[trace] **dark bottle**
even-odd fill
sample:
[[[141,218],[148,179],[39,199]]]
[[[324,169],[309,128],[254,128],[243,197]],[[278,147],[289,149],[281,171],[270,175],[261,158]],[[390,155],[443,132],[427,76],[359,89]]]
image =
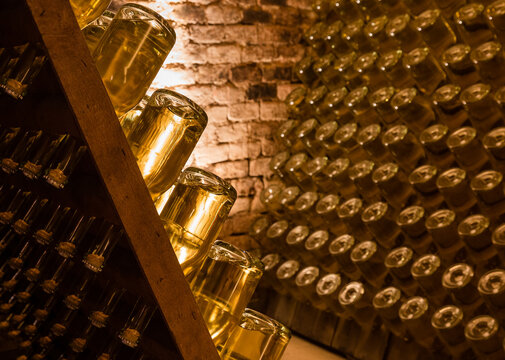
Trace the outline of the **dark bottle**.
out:
[[[338,299],[340,304],[344,309],[344,311],[350,315],[359,325],[365,328],[369,328],[373,326],[376,316],[374,310],[371,305],[372,292],[362,283],[358,281],[353,281],[342,286],[339,293]]]
[[[26,159],[21,165],[20,169],[24,176],[30,179],[35,179],[40,177],[44,172],[56,151],[57,151],[62,143],[67,137],[67,135],[52,135],[43,133],[38,141],[34,142]]]
[[[456,261],[464,261],[466,258],[466,253],[463,242],[460,240],[457,229],[456,213],[454,211],[446,209],[441,209],[431,214],[426,220],[426,228],[432,237],[439,250],[439,256],[446,264],[450,264]]]
[[[453,154],[459,166],[470,174],[472,175],[477,173],[485,167],[489,167],[489,159],[478,137],[476,129],[469,127],[463,127],[451,133],[447,139],[447,145]]]
[[[427,299],[423,297],[418,296],[414,297],[411,297],[402,304],[399,310],[399,317],[415,341],[420,345],[432,351],[441,351],[440,346],[437,346],[436,337],[435,333],[432,331],[430,322],[432,310]]]
[[[411,172],[408,178],[409,183],[412,185],[417,192],[419,202],[422,203],[424,208],[428,211],[437,210],[444,200],[436,185],[436,180],[438,177],[438,171],[436,167],[431,165],[422,165]]]
[[[433,54],[438,57],[446,49],[450,46],[456,43],[457,38],[448,22],[447,22],[439,9],[428,9],[416,16],[412,24],[421,35],[426,44],[429,46]]]
[[[365,149],[369,156],[378,163],[386,162],[386,160],[390,160],[392,158],[388,151],[382,143],[381,140],[381,132],[382,130],[380,124],[373,124],[366,127],[359,132],[357,138],[358,143]]]
[[[445,73],[433,54],[432,54],[428,48],[424,47],[419,47],[409,52],[404,56],[403,61],[404,66],[408,69],[418,88],[423,94],[430,95],[435,91],[446,78],[446,74]]]
[[[292,255],[294,259],[295,258],[300,258],[307,263],[315,261],[314,260],[305,248],[305,241],[310,234],[310,227],[303,225],[298,225],[290,230],[286,237],[286,243],[288,247],[288,254]]]
[[[424,44],[424,42],[418,31],[411,27],[411,19],[409,15],[404,13],[391,18],[387,25],[385,30],[389,37],[396,39],[397,42],[399,42],[400,46],[403,51],[408,52]]]
[[[440,87],[432,94],[432,101],[435,106],[434,108],[441,122],[447,126],[451,130],[455,130],[462,126],[466,122],[468,121],[468,115],[459,96],[461,92],[461,87],[453,84],[448,84]]]
[[[498,126],[503,126],[503,116],[496,101],[492,98],[490,85],[482,83],[478,83],[468,87],[461,92],[460,99],[468,113],[472,125],[478,132],[483,134]]]
[[[389,204],[394,207],[399,209],[409,202],[414,195],[414,191],[411,185],[407,182],[407,177],[397,164],[389,162],[382,165],[375,170],[372,176],[372,180],[380,188],[382,196],[386,199]]]
[[[55,187],[61,190],[68,182],[69,178],[87,149],[86,146],[79,145],[75,139],[68,135],[65,139],[64,138],[48,164],[44,178],[46,182]]]
[[[505,355],[502,344],[503,331],[499,326],[498,321],[494,318],[488,315],[480,315],[469,320],[465,327],[465,336],[468,342],[470,343],[478,358],[484,358],[492,360],[503,359]]]
[[[374,288],[379,289],[383,286],[387,271],[383,261],[384,257],[384,252],[374,241],[363,241],[355,246],[352,250],[350,256],[351,260],[358,268],[366,282],[373,286]]]
[[[413,79],[408,70],[404,68],[402,62],[403,54],[402,50],[396,49],[398,50],[393,50],[382,55],[377,62],[377,67],[382,71],[392,84],[396,88],[412,87],[415,83]]]
[[[334,273],[330,273],[320,278],[316,286],[316,290],[318,297],[319,295],[320,300],[317,304],[318,307],[323,310],[328,310],[338,315],[344,314],[344,310],[338,301],[338,296],[342,282],[342,277],[338,274]]]
[[[407,335],[406,327],[400,320],[398,315],[400,307],[402,304],[402,293],[398,288],[392,287],[387,287],[376,293],[372,301],[373,307],[382,320],[383,324],[396,336],[400,338],[405,338]]]
[[[425,224],[425,208],[415,205],[403,209],[396,218],[396,224],[399,226],[405,237],[405,244],[409,245],[413,249],[419,254],[423,254],[430,251],[432,247],[432,240],[430,234],[427,232]]]
[[[446,142],[449,135],[449,128],[443,124],[435,124],[422,131],[419,137],[420,142],[423,144],[426,150],[427,156],[431,163],[441,170],[445,170],[454,165],[455,161],[453,153],[450,150]]]
[[[425,157],[425,152],[422,146],[414,135],[414,134],[410,132],[407,126],[403,125],[397,125],[386,131],[382,137],[382,142],[391,153],[402,168],[407,171],[415,169],[421,161],[423,161]]]
[[[465,216],[476,203],[476,199],[470,188],[466,171],[460,168],[452,168],[440,174],[436,182],[437,187],[442,194],[447,205],[460,216]]]
[[[480,76],[475,64],[471,61],[470,57],[471,47],[466,44],[457,44],[444,51],[441,57],[441,62],[451,82],[463,88],[465,88],[480,81]]]
[[[486,272],[479,280],[477,288],[481,297],[484,299],[487,307],[491,313],[499,322],[503,323],[505,319],[504,304],[505,306],[505,270],[498,268]]]
[[[396,224],[394,217],[394,210],[385,202],[375,202],[364,209],[361,216],[361,219],[375,239],[383,248],[390,249],[396,245],[397,239],[400,233],[400,229]]]
[[[392,276],[397,287],[401,289],[406,294],[409,296],[413,296],[417,293],[418,286],[412,277],[410,271],[413,261],[414,252],[409,247],[398,247],[390,251],[385,258],[384,264],[388,271]]]
[[[444,273],[442,279],[442,285],[451,295],[452,300],[457,304],[468,314],[474,314],[478,309],[482,307],[483,302],[477,290],[477,279],[471,266],[464,263],[458,263],[450,266]]]
[[[355,244],[355,240],[353,236],[349,234],[344,234],[339,236],[335,239],[329,244],[329,251],[331,255],[335,260],[338,267],[337,269],[350,279],[355,280],[359,279],[360,275],[357,267],[352,261],[350,257],[351,252]]]
[[[394,96],[396,92],[394,87],[390,86],[386,86],[379,89],[373,92],[369,97],[369,101],[371,105],[376,111],[379,115],[383,123],[387,125],[397,122],[399,118],[398,113],[394,109],[391,103],[391,101]],[[377,124],[373,124],[369,126],[380,126]]]
[[[465,340],[464,313],[462,309],[453,305],[446,305],[436,310],[431,319],[431,325],[435,330],[439,337],[447,347],[448,351],[452,358],[457,359],[468,359],[476,356],[475,355],[469,345]]]
[[[472,60],[477,66],[481,77],[483,81],[490,84],[496,89],[505,84],[505,55],[504,55],[501,43],[494,41],[490,41],[479,45],[479,46],[472,50],[470,56]]]
[[[444,269],[438,256],[433,254],[427,254],[419,258],[412,264],[411,271],[413,278],[417,281],[432,304],[442,305],[448,296],[442,286],[442,276],[444,272]]]
[[[486,21],[485,10],[484,12],[485,6],[480,3],[473,3],[460,7],[454,14],[454,22],[456,23],[458,32],[462,40],[469,45],[473,47],[493,39],[494,35],[490,27]]]

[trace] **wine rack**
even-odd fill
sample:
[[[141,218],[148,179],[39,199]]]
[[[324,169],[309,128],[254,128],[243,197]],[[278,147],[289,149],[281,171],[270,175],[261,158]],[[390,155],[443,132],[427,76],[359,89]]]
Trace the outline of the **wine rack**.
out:
[[[41,130],[49,134],[69,134],[88,149],[63,189],[55,189],[41,179],[31,180],[19,173],[1,175],[1,182],[6,186],[12,185],[55,203],[78,210],[86,216],[104,220],[124,230],[125,236],[120,239],[100,277],[99,284],[113,284],[126,289],[126,304],[138,296],[157,309],[142,339],[140,347],[149,359],[218,359],[217,353],[189,288],[123,133],[70,6],[68,0],[8,0],[2,2],[0,13],[0,44],[2,48],[37,42],[44,45],[48,59],[27,95],[21,102],[0,94],[1,127],[20,127],[26,131]],[[119,306],[112,319],[108,335],[114,337],[119,322],[124,322],[128,317],[127,306]],[[0,358],[16,357],[18,344],[2,337],[0,341]],[[64,297],[66,288],[57,290]],[[81,311],[86,311],[86,300],[84,302]],[[93,289],[87,296],[93,297]]]

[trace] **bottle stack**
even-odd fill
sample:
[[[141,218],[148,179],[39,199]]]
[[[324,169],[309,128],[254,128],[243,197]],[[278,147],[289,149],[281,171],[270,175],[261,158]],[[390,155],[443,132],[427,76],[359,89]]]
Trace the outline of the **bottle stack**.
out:
[[[252,223],[250,234],[260,246],[264,257],[266,284],[279,295],[267,305],[269,312],[301,334],[358,358],[374,359],[477,358],[504,359],[504,303],[500,299],[505,290],[505,216],[503,173],[505,167],[505,1],[427,0],[315,0],[312,7],[319,20],[304,33],[307,54],[293,69],[302,84],[288,95],[285,101],[290,115],[274,134],[280,151],[270,162],[273,178],[260,197],[268,213]]]

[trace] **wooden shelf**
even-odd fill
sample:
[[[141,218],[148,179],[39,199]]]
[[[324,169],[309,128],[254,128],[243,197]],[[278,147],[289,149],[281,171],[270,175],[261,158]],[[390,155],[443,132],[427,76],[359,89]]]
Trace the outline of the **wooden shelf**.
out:
[[[163,358],[199,359],[219,359],[193,296],[183,274],[118,121],[113,108],[74,16],[68,0],[4,0],[0,9],[0,47],[4,47],[39,41],[44,44],[49,59],[24,100],[17,101],[5,95],[0,96],[1,124],[6,125],[16,125],[28,129],[40,129],[54,133],[70,133],[88,146],[89,153],[77,168],[68,185],[62,190],[51,189],[47,185],[29,181],[21,176],[6,176],[5,180],[81,210],[86,214],[102,217],[123,227],[130,242],[115,250],[110,266],[113,270],[108,276],[129,286],[131,290],[151,298],[159,307],[159,318],[152,321],[157,328],[155,339],[149,336],[148,330],[145,343],[156,352],[167,351]]]

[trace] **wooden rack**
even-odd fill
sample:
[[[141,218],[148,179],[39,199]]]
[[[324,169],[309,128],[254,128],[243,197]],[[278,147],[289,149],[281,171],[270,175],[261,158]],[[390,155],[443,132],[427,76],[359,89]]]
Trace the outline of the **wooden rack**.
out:
[[[116,116],[114,110],[74,16],[68,0],[3,0],[0,9],[0,47],[14,46],[29,42],[40,42],[44,44],[49,59],[24,100],[18,102],[6,95],[0,95],[0,124],[21,126],[26,129],[38,129],[57,134],[68,133],[81,140],[90,149],[72,176],[68,185],[62,190],[52,189],[42,182],[31,182],[21,176],[6,176],[6,180],[80,210],[86,214],[104,218],[123,227],[129,241],[117,250],[110,261],[112,270],[104,274],[136,294],[142,295],[156,303],[160,309],[143,339],[144,347],[149,348],[155,357],[160,359],[211,360],[219,358],[196,303],[183,274]]]

